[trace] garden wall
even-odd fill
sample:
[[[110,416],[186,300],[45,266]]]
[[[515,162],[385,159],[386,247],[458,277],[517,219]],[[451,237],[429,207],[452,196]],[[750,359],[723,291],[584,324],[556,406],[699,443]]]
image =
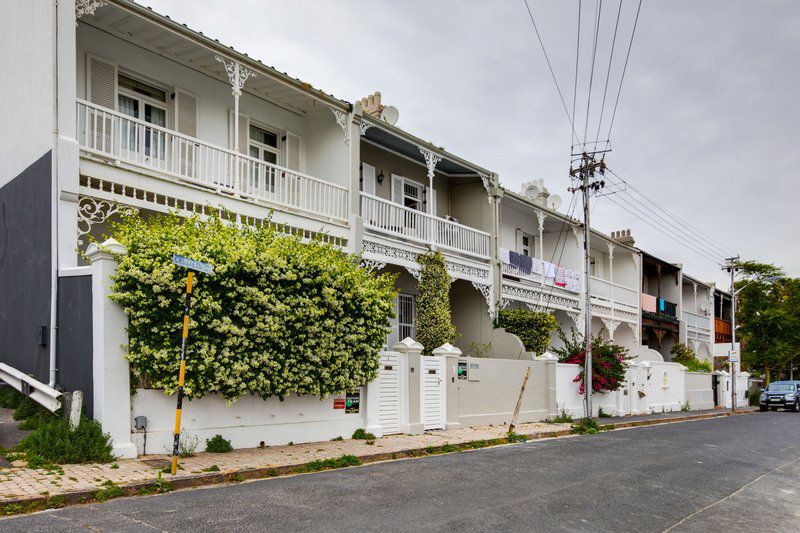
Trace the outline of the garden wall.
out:
[[[645,369],[644,394],[648,412],[655,413],[675,411],[679,411],[686,400],[686,390],[685,367],[677,363],[649,361],[641,364]]]
[[[555,370],[557,414],[564,410],[574,418],[584,418],[584,396],[579,393],[580,384],[573,381],[583,368],[579,365],[562,363],[555,363]],[[592,394],[592,406],[593,416],[597,416],[600,408],[605,414],[616,415],[623,415],[620,400],[623,391],[606,392]]]
[[[365,427],[366,395],[364,390],[360,389],[359,413],[347,413],[345,408],[334,409],[335,396],[320,400],[314,396],[289,397],[282,401],[277,398],[263,399],[251,396],[245,397],[230,405],[222,398],[213,396],[192,400],[184,399],[182,417],[182,440],[189,435],[195,436],[199,442],[197,451],[204,451],[206,439],[218,434],[229,440],[234,448],[256,448],[262,441],[266,446],[305,442],[324,441],[341,436],[348,439],[357,428]],[[139,454],[171,453],[172,448],[176,401],[174,396],[165,396],[161,390],[149,389],[138,389],[132,397],[131,428],[136,416],[147,416],[147,444],[144,448],[144,431],[133,430],[132,440]]]
[[[554,387],[554,364],[543,361],[519,361],[504,359],[463,357],[456,359],[468,368],[467,379],[453,379],[448,381],[448,387],[457,387],[457,420],[461,425],[470,426],[500,425],[510,423],[527,369],[531,367],[531,374],[524,393],[517,423],[531,422],[544,420],[550,413],[548,401],[549,391]],[[448,368],[448,376],[456,375]],[[451,364],[456,364],[454,357]]]
[[[686,383],[685,387],[686,393],[686,399],[691,410],[714,409],[714,402],[712,386],[712,375],[708,373],[687,372],[685,373]]]

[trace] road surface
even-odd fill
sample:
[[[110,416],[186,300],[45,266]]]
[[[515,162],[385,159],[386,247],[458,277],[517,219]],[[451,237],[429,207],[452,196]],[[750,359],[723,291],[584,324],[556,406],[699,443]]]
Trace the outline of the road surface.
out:
[[[121,499],[0,520],[0,531],[55,532],[88,529],[107,531],[408,531],[669,531],[800,531],[800,413],[770,412],[622,430],[594,435],[549,440],[432,457],[373,464],[357,468],[184,491],[164,495]]]

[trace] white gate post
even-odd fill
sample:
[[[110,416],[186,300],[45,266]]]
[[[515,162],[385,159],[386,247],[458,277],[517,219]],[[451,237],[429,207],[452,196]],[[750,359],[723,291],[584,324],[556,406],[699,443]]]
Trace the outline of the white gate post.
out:
[[[462,351],[448,342],[432,351],[433,356],[443,357],[445,362],[445,369],[443,377],[445,390],[445,429],[459,429],[463,426],[459,421],[459,384],[456,378],[457,374],[458,361],[462,354]]]
[[[122,308],[107,297],[112,293],[112,283],[111,276],[115,274],[118,264],[113,255],[121,255],[127,252],[125,247],[113,239],[109,239],[100,245],[93,243],[87,249],[86,256],[91,261],[92,277],[93,367],[94,418],[100,422],[104,431],[110,435],[112,443],[112,453],[119,458],[136,458],[137,450],[131,439],[131,411],[129,365],[125,357],[124,347],[128,344],[126,328],[127,318]]]
[[[400,366],[404,370],[401,374],[401,384],[400,389],[402,410],[401,415],[400,432],[410,434],[422,434],[424,430],[421,399],[423,378],[421,355],[424,348],[421,344],[408,337],[392,346],[392,350],[400,353],[401,360],[405,360],[405,364]]]

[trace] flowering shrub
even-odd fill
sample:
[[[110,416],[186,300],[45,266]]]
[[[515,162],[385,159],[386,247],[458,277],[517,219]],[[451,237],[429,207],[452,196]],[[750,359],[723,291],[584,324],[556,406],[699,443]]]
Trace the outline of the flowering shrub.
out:
[[[170,262],[173,252],[215,265],[213,274],[198,274],[194,284],[184,393],[191,399],[215,393],[230,401],[251,394],[264,398],[291,394],[324,396],[360,386],[376,378],[379,367],[378,353],[387,335],[392,308],[394,278],[390,275],[375,276],[358,266],[357,261],[332,246],[318,241],[304,243],[295,237],[281,235],[269,228],[238,227],[213,216],[205,220],[160,214],[146,220],[130,214],[113,227],[115,238],[128,247],[127,255],[120,257],[111,298],[121,304],[129,318],[127,355],[133,373],[168,394],[176,393],[179,364],[186,271]]]
[[[592,337],[592,388],[593,392],[617,391],[624,382],[626,369],[628,365],[627,361],[632,358],[627,355],[627,349],[619,345],[614,344],[599,337]],[[586,353],[582,336],[573,328],[569,339],[561,330],[558,335],[564,344],[563,348],[553,350],[559,357],[559,361],[563,363],[577,364],[583,367],[585,362]],[[579,393],[583,395],[585,390],[584,379],[584,369],[572,380],[579,384]]]
[[[705,372],[709,373],[712,371],[710,362],[698,359],[693,349],[685,344],[678,342],[671,348],[670,353],[672,356],[672,362],[680,363],[691,372]]]

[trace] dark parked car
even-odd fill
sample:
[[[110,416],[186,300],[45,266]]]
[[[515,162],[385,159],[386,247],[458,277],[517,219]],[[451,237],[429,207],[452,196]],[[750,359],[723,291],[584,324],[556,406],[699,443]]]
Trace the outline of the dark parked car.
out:
[[[795,381],[777,381],[769,384],[766,389],[762,389],[759,403],[761,411],[765,411],[769,408],[776,411],[779,407],[791,409],[796,412],[800,412],[800,384]]]

